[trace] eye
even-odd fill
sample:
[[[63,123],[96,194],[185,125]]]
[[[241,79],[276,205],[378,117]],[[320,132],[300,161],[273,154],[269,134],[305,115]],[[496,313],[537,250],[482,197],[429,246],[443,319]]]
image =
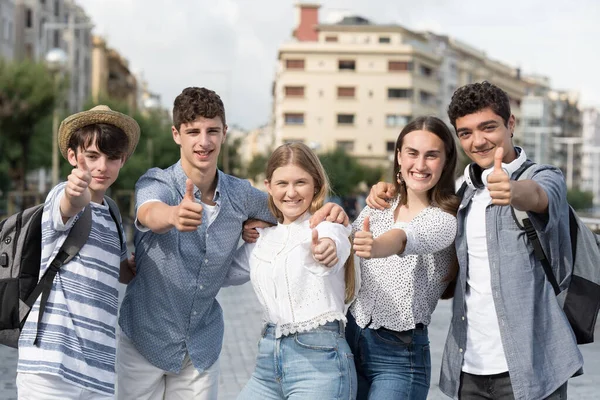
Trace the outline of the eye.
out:
[[[484,128],[484,131],[489,132],[493,131],[497,128],[496,127],[495,125],[489,125]]]
[[[471,134],[471,132],[467,131],[462,131],[458,134],[459,138],[465,138]]]

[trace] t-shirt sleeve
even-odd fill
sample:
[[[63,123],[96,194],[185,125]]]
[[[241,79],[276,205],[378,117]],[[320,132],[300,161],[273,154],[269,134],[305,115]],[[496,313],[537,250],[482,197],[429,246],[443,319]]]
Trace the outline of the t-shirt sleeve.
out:
[[[48,195],[46,199],[44,212],[42,220],[43,224],[47,223],[50,230],[49,234],[51,235],[55,232],[64,232],[69,230],[82,213],[83,209],[81,211],[64,222],[60,210],[60,203],[65,194],[65,190],[66,182],[62,182],[53,188]]]
[[[536,231],[541,232],[545,234],[556,227],[561,215],[561,207],[565,207],[567,203],[567,190],[565,181],[561,171],[557,168],[549,165],[543,165],[533,172],[531,179],[540,185],[547,195],[548,201],[548,213],[543,213],[527,212]]]
[[[136,228],[141,231],[148,231],[149,229],[144,226],[138,221],[137,212],[142,205],[149,202],[161,202],[170,205],[175,205],[175,194],[171,189],[171,185],[168,179],[168,172],[158,168],[152,168],[145,173],[142,177],[140,177],[135,186],[135,219],[134,223]]]
[[[268,207],[268,194],[255,188],[248,182],[244,182],[245,204],[248,218],[260,220],[275,224],[278,222],[270,211]]]
[[[407,242],[403,254],[417,254],[419,255],[435,253],[449,247],[454,241],[457,229],[457,222],[455,217],[436,207],[433,211],[421,217],[416,218],[408,224],[405,230],[407,237]]]

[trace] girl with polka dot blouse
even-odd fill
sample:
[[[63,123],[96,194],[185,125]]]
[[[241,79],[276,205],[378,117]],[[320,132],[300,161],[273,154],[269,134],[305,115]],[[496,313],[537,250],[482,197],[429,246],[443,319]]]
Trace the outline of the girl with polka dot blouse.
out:
[[[361,258],[361,288],[349,311],[346,338],[353,352],[358,378],[358,399],[426,399],[430,385],[431,367],[427,326],[439,299],[456,273],[456,258],[454,246],[457,225],[455,216],[459,201],[455,195],[454,181],[457,153],[453,135],[443,121],[434,117],[420,117],[408,124],[400,133],[396,143],[394,165],[395,183],[397,195],[393,200],[390,208],[379,210],[366,207],[353,224],[355,254]]]

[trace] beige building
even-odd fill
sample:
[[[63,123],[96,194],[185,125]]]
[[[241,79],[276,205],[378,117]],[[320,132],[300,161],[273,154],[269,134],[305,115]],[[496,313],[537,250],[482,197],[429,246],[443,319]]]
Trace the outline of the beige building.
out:
[[[26,58],[38,61],[43,61],[48,51],[54,48],[62,48],[67,53],[68,57],[65,73],[69,80],[69,89],[66,101],[66,106],[69,112],[81,111],[90,94],[91,64],[91,32],[93,24],[82,8],[76,4],[74,0],[15,0],[15,26],[14,57],[19,60]]]
[[[92,64],[92,83],[91,92],[93,101],[96,102],[107,98],[121,102],[127,105],[131,112],[135,111],[137,107],[138,94],[136,78],[130,70],[128,61],[115,50],[107,46],[106,42],[102,37],[94,36],[93,41]]]
[[[318,24],[318,5],[298,4],[299,21],[293,40],[282,45],[279,50],[277,73],[273,89],[274,107],[274,131],[276,144],[300,139],[316,150],[325,151],[340,147],[367,162],[386,163],[393,152],[397,136],[402,127],[414,116],[426,114],[437,114],[439,81],[438,72],[442,59],[434,53],[425,36],[396,25],[376,25],[360,17],[347,17],[335,24]]]
[[[273,90],[274,133],[277,144],[300,139],[321,152],[341,147],[369,164],[387,162],[393,153],[397,136],[406,123],[418,115],[435,115],[447,120],[446,109],[454,90],[464,84],[488,80],[503,88],[510,95],[513,112],[519,120],[521,100],[525,94],[525,83],[521,81],[519,70],[488,58],[484,52],[447,36],[416,32],[399,25],[378,25],[358,16],[346,17],[333,24],[320,24],[318,16],[319,4],[297,4],[298,17],[292,40],[283,44],[279,50],[277,70]]]

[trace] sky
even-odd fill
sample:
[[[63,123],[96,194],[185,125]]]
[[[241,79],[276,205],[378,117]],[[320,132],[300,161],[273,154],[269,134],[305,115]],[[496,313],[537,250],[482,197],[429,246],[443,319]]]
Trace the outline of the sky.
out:
[[[163,105],[170,109],[176,96],[187,86],[205,86],[218,92],[224,100],[229,124],[251,129],[267,123],[270,117],[272,98],[271,93],[279,45],[290,40],[296,21],[296,0],[77,0],[95,24],[94,33],[104,36],[110,46],[127,58],[133,71],[141,71],[148,82],[150,90],[161,95]],[[343,12],[361,16],[380,24],[394,23],[416,30],[427,30],[451,36],[485,52],[491,58],[522,69],[524,74],[537,74],[549,77],[553,88],[578,91],[580,95],[580,105],[600,107],[600,3],[596,0],[505,0],[499,1],[459,0],[313,0],[309,2],[321,4],[320,21],[326,22]]]

